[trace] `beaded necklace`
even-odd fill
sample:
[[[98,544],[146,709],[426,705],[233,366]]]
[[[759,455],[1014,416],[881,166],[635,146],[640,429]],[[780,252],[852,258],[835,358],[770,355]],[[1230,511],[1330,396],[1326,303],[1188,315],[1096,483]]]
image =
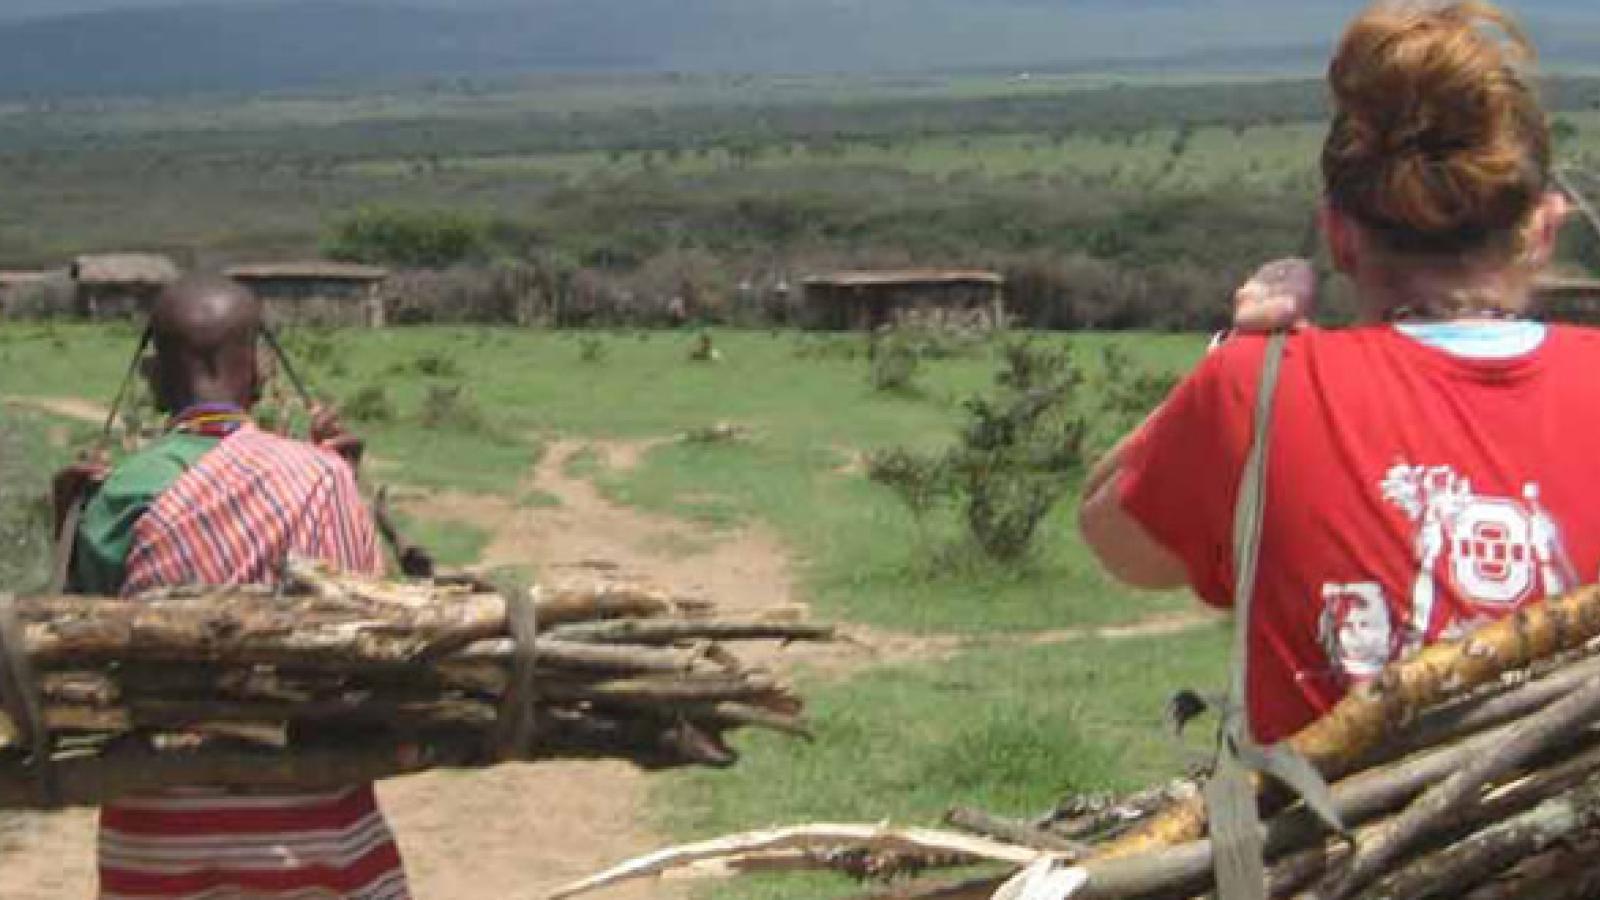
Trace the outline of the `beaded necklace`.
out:
[[[251,420],[240,405],[229,403],[199,403],[192,405],[172,418],[168,431],[215,438],[224,438],[236,432]]]

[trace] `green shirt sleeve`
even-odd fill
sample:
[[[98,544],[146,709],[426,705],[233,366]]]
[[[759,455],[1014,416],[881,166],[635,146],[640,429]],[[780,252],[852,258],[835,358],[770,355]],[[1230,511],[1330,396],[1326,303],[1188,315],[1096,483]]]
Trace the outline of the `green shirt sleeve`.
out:
[[[118,464],[103,485],[86,502],[78,528],[68,588],[73,593],[114,596],[120,593],[135,525],[157,497],[218,442],[213,438],[175,433],[164,436]]]

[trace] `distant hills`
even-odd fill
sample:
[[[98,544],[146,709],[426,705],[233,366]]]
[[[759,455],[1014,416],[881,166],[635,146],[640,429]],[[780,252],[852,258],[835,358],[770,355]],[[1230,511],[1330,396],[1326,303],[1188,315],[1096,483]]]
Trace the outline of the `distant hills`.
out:
[[[1340,23],[1362,4],[1337,0],[898,0],[470,0],[445,5],[374,0],[273,0],[269,2],[193,2],[186,5],[124,8],[0,21],[0,95],[122,94],[273,89],[335,83],[556,71],[877,71],[1146,67],[1206,71],[1311,71],[1320,66]],[[1600,5],[1590,0],[1528,0],[1509,4],[1528,18],[1555,63],[1592,64],[1600,60]]]

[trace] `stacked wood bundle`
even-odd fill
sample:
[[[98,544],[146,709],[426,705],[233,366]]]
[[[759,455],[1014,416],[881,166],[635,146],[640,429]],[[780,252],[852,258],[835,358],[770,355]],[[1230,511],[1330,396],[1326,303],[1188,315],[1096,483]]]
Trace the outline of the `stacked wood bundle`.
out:
[[[1346,833],[1340,835],[1274,783],[1259,792],[1267,872],[1264,896],[1302,900],[1465,898],[1591,898],[1600,892],[1600,587],[1527,608],[1458,642],[1430,647],[1353,690],[1330,714],[1293,738],[1291,744],[1324,774]],[[572,887],[563,897],[682,865],[742,870],[796,867],[845,869],[856,874],[913,873],[943,866],[1002,865],[1003,871],[940,884],[914,877],[870,896],[928,900],[1169,900],[1208,896],[1214,889],[1213,856],[1199,784],[1185,780],[1126,798],[1075,798],[1037,821],[1010,821],[971,810],[953,811],[948,821],[964,834],[876,827],[865,839],[858,827],[822,825],[744,835],[656,854]]]
[[[395,583],[361,580],[293,561],[283,588],[172,589],[131,599],[71,597],[0,598],[0,807],[92,805],[127,794],[177,785],[227,785],[265,789],[317,789],[436,768],[490,765],[507,759],[624,758],[647,766],[730,765],[736,756],[722,738],[728,730],[748,725],[804,736],[800,700],[784,682],[732,655],[725,642],[828,640],[832,629],[775,617],[724,619],[705,606],[624,582],[506,596],[471,580]]]

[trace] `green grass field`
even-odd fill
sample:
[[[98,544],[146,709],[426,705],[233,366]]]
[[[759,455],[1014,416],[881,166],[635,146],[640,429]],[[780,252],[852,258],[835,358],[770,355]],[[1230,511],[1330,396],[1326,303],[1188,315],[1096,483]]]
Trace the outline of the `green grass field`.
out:
[[[926,361],[916,397],[877,395],[869,385],[862,337],[716,331],[722,364],[689,363],[692,332],[592,333],[608,346],[601,362],[583,362],[577,335],[485,329],[408,329],[374,333],[299,333],[288,340],[320,392],[345,398],[370,385],[383,388],[393,419],[361,426],[380,465],[367,478],[420,488],[506,493],[553,438],[667,437],[722,421],[745,427],[750,439],[726,444],[666,443],[626,473],[584,459],[567,467],[622,503],[687,517],[720,529],[755,520],[775,528],[796,560],[801,592],[818,617],[904,633],[968,636],[978,644],[954,655],[867,667],[847,675],[801,672],[818,730],[814,745],[750,735],[739,740],[746,760],[732,771],[677,773],[655,782],[656,821],[670,834],[684,838],[809,819],[933,822],[949,804],[974,804],[1017,815],[1042,812],[1065,792],[1129,787],[1180,771],[1189,758],[1161,729],[1161,708],[1174,689],[1221,685],[1226,641],[1221,625],[1177,636],[1028,646],[1027,633],[1133,621],[1192,603],[1184,595],[1135,595],[1105,582],[1076,538],[1069,501],[1052,516],[1032,557],[1021,567],[931,565],[932,551],[955,537],[947,524],[919,530],[893,498],[849,464],[863,451],[898,444],[935,448],[951,440],[961,399],[985,388],[997,367],[994,345],[977,346],[960,357]],[[0,325],[0,371],[12,373],[0,394],[110,398],[132,345],[127,327]],[[0,454],[9,491],[26,496],[90,428],[0,406],[0,439],[27,452]],[[1068,343],[1091,370],[1103,345],[1116,344],[1148,367],[1183,370],[1199,356],[1203,342],[1194,336],[1034,336],[1037,342]],[[728,887],[716,896],[778,898],[839,896],[852,886],[839,880],[802,878],[748,881]],[[419,420],[430,386],[470,384],[471,427],[425,428]],[[487,535],[441,523],[421,523],[416,535],[454,563],[472,560]],[[27,585],[30,575],[2,568],[11,584]]]

